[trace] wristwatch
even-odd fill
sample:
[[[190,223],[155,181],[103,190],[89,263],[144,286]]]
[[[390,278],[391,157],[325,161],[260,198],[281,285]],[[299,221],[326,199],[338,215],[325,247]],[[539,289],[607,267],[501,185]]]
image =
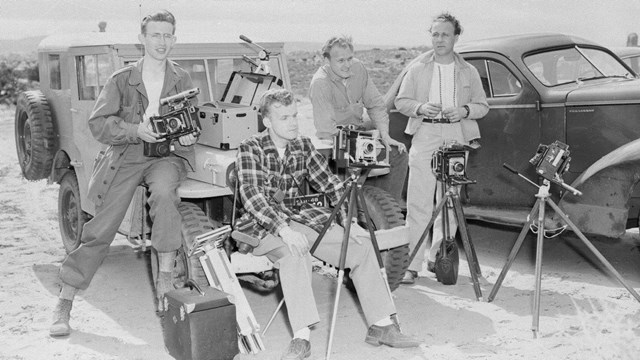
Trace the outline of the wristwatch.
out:
[[[469,117],[470,113],[470,109],[468,105],[464,105],[463,107],[466,111],[466,115],[462,118],[466,118],[465,119]]]

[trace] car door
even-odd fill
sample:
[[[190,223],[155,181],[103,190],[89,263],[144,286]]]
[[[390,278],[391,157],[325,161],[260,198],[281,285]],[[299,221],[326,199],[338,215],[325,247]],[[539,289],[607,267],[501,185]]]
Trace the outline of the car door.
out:
[[[528,161],[535,153],[540,140],[539,94],[510,60],[496,53],[472,53],[463,55],[479,72],[490,110],[484,118],[478,120],[481,133],[481,149],[470,151],[467,173],[469,178],[478,182],[476,184],[467,186],[468,201],[469,205],[492,206],[521,206],[534,203],[535,199],[532,195],[533,187],[504,168],[503,164],[507,164],[518,170],[535,178],[533,170]]]
[[[90,47],[74,48],[70,50],[70,55],[73,56],[72,65],[74,69],[69,73],[73,76],[71,87],[71,110],[73,133],[73,140],[78,150],[80,158],[71,160],[76,172],[84,210],[93,214],[93,204],[87,201],[86,195],[89,179],[93,170],[94,160],[98,152],[107,146],[98,142],[92,135],[88,126],[88,120],[98,96],[107,80],[115,70],[115,61],[108,46],[100,46],[98,47]]]

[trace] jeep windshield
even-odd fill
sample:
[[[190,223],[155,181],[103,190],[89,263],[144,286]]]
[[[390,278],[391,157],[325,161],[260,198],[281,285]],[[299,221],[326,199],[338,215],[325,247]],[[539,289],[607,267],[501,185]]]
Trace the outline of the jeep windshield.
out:
[[[620,61],[610,54],[600,49],[575,46],[571,48],[558,49],[526,56],[524,60],[527,67],[531,72],[540,82],[546,86],[555,86],[570,83],[580,83],[584,81],[613,77],[632,78],[633,76],[629,71]]]

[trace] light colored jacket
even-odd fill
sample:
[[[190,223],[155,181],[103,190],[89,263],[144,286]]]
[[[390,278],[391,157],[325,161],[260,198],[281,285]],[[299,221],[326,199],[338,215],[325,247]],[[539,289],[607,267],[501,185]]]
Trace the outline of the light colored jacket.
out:
[[[402,79],[394,102],[397,109],[403,114],[410,117],[404,132],[413,136],[422,122],[423,116],[418,116],[417,111],[420,106],[428,101],[432,78],[435,58],[433,51],[429,51],[413,61],[407,68],[405,77],[401,75],[397,78]],[[470,110],[468,118],[462,120],[462,122],[471,122],[477,127],[476,119],[484,117],[488,113],[489,108],[479,75],[475,67],[466,62],[459,54],[454,53],[456,88],[458,89],[456,102],[459,106],[468,105]]]

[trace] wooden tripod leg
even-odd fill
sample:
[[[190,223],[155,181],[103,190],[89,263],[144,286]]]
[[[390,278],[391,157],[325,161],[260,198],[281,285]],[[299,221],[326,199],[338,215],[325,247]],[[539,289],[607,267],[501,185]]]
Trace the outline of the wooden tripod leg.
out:
[[[463,246],[464,248],[473,284],[475,294],[478,301],[482,301],[483,299],[478,277],[479,270],[479,265],[475,251],[472,245],[460,199],[457,193],[451,195],[453,201],[456,218],[462,239]]]
[[[352,221],[357,205],[357,198],[356,196],[357,188],[354,183],[350,188],[349,195],[350,198],[349,203],[347,218],[345,222],[345,226],[339,262],[338,269],[338,281],[336,285],[336,294],[331,323],[326,358],[328,360],[330,359],[336,320],[341,288],[344,277],[344,268],[345,266]],[[314,245],[314,250],[318,244],[321,237],[319,237]],[[346,194],[342,196],[345,198]]]
[[[627,284],[619,273],[582,233],[570,220],[554,202],[550,198],[548,201],[550,205],[554,210],[569,226],[573,231],[583,242],[590,250],[601,262],[616,278],[629,292],[639,303],[640,301],[640,296],[632,287]]]
[[[412,251],[411,255],[409,259],[409,264],[411,264],[416,255],[429,232],[433,226],[438,215],[442,210],[446,202],[446,198],[442,198],[437,204],[434,210],[431,218],[420,238],[415,247]]]
[[[541,295],[541,286],[542,264],[544,237],[545,202],[547,198],[543,197],[538,200],[537,204],[539,205],[538,216],[538,228],[536,248],[535,280],[535,284],[534,299],[532,311],[533,318],[532,319],[532,330],[534,338],[536,338],[539,330],[540,299]]]
[[[524,240],[529,230],[530,225],[532,224],[537,213],[538,212],[540,199],[538,199],[535,204],[528,216],[528,220],[524,225],[514,245],[511,250],[506,262],[487,299],[487,302],[492,302],[496,295],[508,271],[521,247]]]

